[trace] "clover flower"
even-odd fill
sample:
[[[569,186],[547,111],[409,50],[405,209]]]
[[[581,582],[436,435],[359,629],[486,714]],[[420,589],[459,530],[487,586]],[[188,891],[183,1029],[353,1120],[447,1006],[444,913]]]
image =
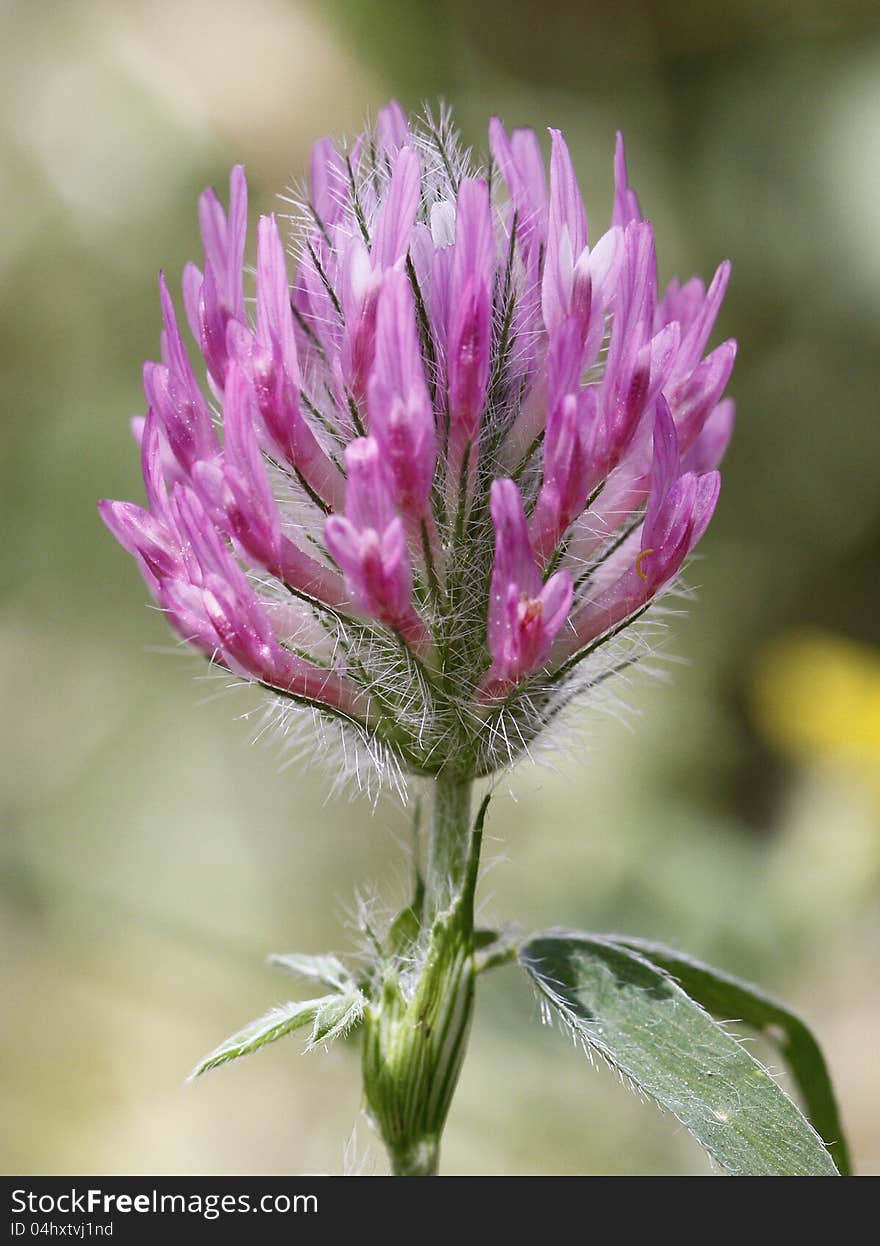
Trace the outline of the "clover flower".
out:
[[[473,817],[474,782],[516,758],[580,694],[595,689],[647,650],[637,620],[672,587],[711,519],[720,493],[717,468],[733,428],[733,403],[723,397],[735,358],[733,341],[706,352],[728,279],[726,262],[707,287],[697,278],[658,291],[653,230],[629,184],[622,139],[617,142],[612,226],[592,243],[581,193],[564,136],[551,130],[549,181],[536,135],[491,121],[486,165],[463,150],[446,116],[410,122],[393,102],[352,145],[315,144],[309,190],[295,201],[285,240],[275,216],[258,221],[254,305],[246,295],[247,191],[242,168],[232,170],[228,208],[208,189],[199,202],[204,264],[183,270],[183,306],[201,361],[197,375],[163,276],[161,361],[145,365],[146,416],[135,421],[148,505],[106,500],[99,509],[178,635],[220,669],[268,690],[286,728],[296,718],[337,726],[362,778],[428,775],[433,815],[423,827],[417,801],[410,901],[383,927],[361,906],[362,953],[347,964],[334,955],[282,954],[272,962],[326,992],[277,1006],[218,1046],[193,1072],[198,1075],[309,1026],[309,1050],[360,1027],[364,1104],[398,1175],[436,1174],[442,1134],[466,1050],[478,974],[514,959],[574,1039],[675,1115],[726,1170],[739,1174],[830,1175],[849,1171],[848,1154],[822,1054],[801,1021],[757,989],[652,942],[554,929],[523,940],[512,927],[475,929],[475,904],[487,795]],[[814,1124],[710,1012],[738,1017],[781,1046]]]
[[[286,222],[263,216],[257,226],[255,299],[246,297],[247,191],[243,169],[231,172],[228,210],[210,189],[198,203],[205,262],[183,272],[183,304],[205,377],[195,372],[165,278],[160,276],[161,361],[145,365],[146,417],[136,422],[148,505],[102,501],[102,519],[139,564],[150,591],[178,634],[217,666],[268,689],[284,705],[322,711],[398,772],[485,775],[517,756],[575,694],[597,686],[639,653],[621,650],[623,630],[671,587],[712,517],[720,488],[717,467],[731,433],[734,404],[722,397],[734,364],[734,342],[706,349],[729,277],[722,263],[708,288],[697,277],[658,293],[654,233],[628,180],[622,138],[617,138],[613,224],[591,244],[581,193],[564,136],[552,129],[549,181],[536,134],[489,123],[490,159],[482,166],[463,148],[447,117],[410,122],[394,102],[349,147],[321,140],[312,152],[310,185]]]

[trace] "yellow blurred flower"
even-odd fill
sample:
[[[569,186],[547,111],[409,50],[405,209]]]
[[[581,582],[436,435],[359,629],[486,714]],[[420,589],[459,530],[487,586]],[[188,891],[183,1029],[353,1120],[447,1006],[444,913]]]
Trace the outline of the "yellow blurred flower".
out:
[[[771,744],[798,763],[799,771],[779,811],[778,835],[768,858],[765,879],[774,909],[805,937],[818,938],[829,931],[843,929],[859,913],[876,904],[880,864],[880,651],[833,635],[814,632],[782,636],[765,651],[758,664],[751,688],[756,723]]]
[[[758,665],[753,684],[753,704],[758,725],[775,746],[798,761],[817,762],[836,759],[863,768],[871,779],[880,780],[880,650],[829,634],[817,632],[791,635],[781,638],[766,651]]]

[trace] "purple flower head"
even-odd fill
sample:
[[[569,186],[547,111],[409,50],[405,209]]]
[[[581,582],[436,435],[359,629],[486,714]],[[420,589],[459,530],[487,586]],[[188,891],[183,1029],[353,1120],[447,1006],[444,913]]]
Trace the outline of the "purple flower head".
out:
[[[548,165],[537,134],[489,122],[490,169],[463,150],[447,116],[412,121],[393,103],[379,113],[375,127],[345,147],[323,138],[313,148],[309,180],[284,234],[273,215],[255,224],[254,281],[246,280],[247,191],[243,169],[233,169],[227,206],[210,190],[199,201],[204,264],[183,270],[183,306],[202,365],[194,369],[165,278],[160,278],[160,360],[144,366],[146,417],[133,423],[140,449],[147,503],[101,502],[102,519],[130,554],[176,633],[222,670],[270,689],[286,713],[299,702],[343,720],[364,747],[407,771],[487,773],[515,756],[577,691],[596,686],[628,659],[629,627],[674,584],[717,505],[720,462],[733,429],[734,405],[726,395],[736,343],[709,344],[730,273],[723,263],[707,288],[697,277],[658,289],[654,232],[631,187],[621,136],[614,154],[614,209],[608,229],[590,231],[572,154],[559,130],[550,130]]]

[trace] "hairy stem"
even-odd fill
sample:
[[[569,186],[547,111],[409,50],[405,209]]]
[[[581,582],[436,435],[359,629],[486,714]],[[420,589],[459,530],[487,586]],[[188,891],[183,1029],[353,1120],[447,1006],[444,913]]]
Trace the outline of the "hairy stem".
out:
[[[425,881],[428,916],[444,909],[460,894],[465,884],[471,848],[471,821],[472,781],[441,774],[434,781],[434,795],[432,821],[428,849]]]
[[[434,803],[425,879],[412,905],[399,916],[388,935],[380,980],[365,1013],[363,1067],[366,1110],[385,1143],[395,1175],[436,1175],[441,1137],[464,1058],[472,1014],[475,984],[473,899],[478,869],[485,801],[472,830],[471,823],[471,782],[441,775],[435,780]]]

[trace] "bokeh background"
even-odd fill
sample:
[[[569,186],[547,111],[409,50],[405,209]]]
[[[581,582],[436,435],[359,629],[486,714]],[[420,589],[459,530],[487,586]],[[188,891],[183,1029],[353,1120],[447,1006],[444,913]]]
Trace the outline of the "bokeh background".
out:
[[[359,1058],[351,1047],[303,1057],[294,1038],[190,1087],[182,1079],[198,1056],[289,991],[262,963],[269,950],[345,950],[356,889],[400,902],[406,887],[406,818],[394,803],[330,802],[319,766],[285,762],[275,742],[254,743],[253,701],[199,680],[201,665],[177,653],[134,568],[97,522],[96,498],[142,496],[127,418],[141,409],[140,362],[158,349],[157,269],[175,279],[198,247],[195,196],[242,159],[260,210],[304,170],[312,137],[351,132],[393,94],[410,107],[445,96],[470,142],[483,143],[487,118],[567,130],[595,228],[610,212],[613,130],[627,132],[632,177],[656,225],[664,280],[734,260],[734,280],[718,329],[741,342],[734,388],[741,414],[716,521],[690,574],[700,600],[673,628],[671,681],[632,680],[629,719],[586,718],[583,738],[553,773],[521,767],[496,799],[483,905],[486,917],[627,931],[664,939],[765,984],[803,1010],[826,1045],[861,1173],[880,1173],[880,905],[880,419],[880,23],[868,0],[650,2],[646,0],[323,0],[2,0],[0,52],[0,389],[2,393],[0,637],[2,768],[0,790],[0,1169],[8,1173],[250,1173],[383,1171],[383,1161],[359,1116]],[[706,1173],[709,1166],[685,1134],[540,1025],[530,992],[511,967],[483,981],[470,1056],[447,1131],[447,1173]]]

